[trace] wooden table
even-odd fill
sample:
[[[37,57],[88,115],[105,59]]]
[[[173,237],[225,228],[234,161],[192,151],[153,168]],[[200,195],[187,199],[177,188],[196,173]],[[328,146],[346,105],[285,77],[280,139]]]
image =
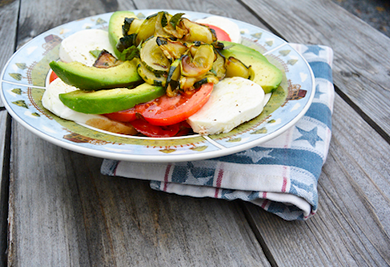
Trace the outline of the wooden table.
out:
[[[13,266],[331,266],[386,266],[390,264],[390,39],[328,0],[239,0],[167,1],[139,0],[98,1],[86,0],[52,1],[0,0],[0,67],[2,68],[16,49],[42,32],[67,22],[92,15],[125,9],[177,9],[204,12],[238,19],[269,30],[290,42],[327,45],[334,49],[334,83],[336,91],[333,120],[333,134],[328,157],[319,180],[319,209],[317,214],[307,221],[287,222],[253,205],[239,201],[230,202],[212,199],[199,199],[177,196],[151,190],[147,181],[108,177],[100,174],[101,159],[83,155],[60,148],[39,138],[10,118],[1,102],[0,109],[1,199],[1,239],[0,251],[2,264]]]

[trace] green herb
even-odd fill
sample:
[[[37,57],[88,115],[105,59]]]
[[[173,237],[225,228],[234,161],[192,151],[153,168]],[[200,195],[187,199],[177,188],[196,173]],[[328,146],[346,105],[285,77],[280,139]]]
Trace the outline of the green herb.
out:
[[[178,13],[176,14],[171,18],[169,22],[174,29],[175,29],[178,23],[180,22],[181,18],[185,13]]]
[[[129,60],[129,61],[135,58],[135,57],[139,57],[139,49],[135,46],[130,46],[132,47],[127,48],[120,53],[119,59],[123,61]]]

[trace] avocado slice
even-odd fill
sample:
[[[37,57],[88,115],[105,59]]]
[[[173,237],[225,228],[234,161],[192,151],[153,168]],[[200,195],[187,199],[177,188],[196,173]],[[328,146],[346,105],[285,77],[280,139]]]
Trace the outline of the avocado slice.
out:
[[[165,89],[162,87],[150,85],[146,83],[140,85],[133,89],[123,88],[119,88],[107,90],[102,90],[91,92],[87,92],[80,90],[78,90],[67,93],[60,94],[59,97],[63,104],[71,109],[82,113],[93,114],[102,114],[115,112],[129,109],[140,103],[144,103],[152,100],[165,94]]]
[[[253,49],[237,43],[224,42],[227,49],[222,50],[221,54],[227,58],[232,56],[238,59],[248,66],[251,66],[255,76],[250,79],[254,82],[260,85],[263,89],[265,93],[270,93],[278,88],[282,80],[283,76],[283,72],[274,65],[269,62],[268,59],[259,52]]]
[[[109,34],[109,41],[112,46],[114,50],[115,55],[119,58],[121,53],[117,50],[116,46],[120,38],[123,37],[122,28],[124,21],[125,18],[137,18],[135,14],[133,12],[129,11],[115,11],[111,16],[109,22],[108,30]]]
[[[61,80],[68,84],[76,87],[82,90],[88,91],[122,87],[126,87],[135,83],[142,81],[142,80],[137,71],[136,60],[131,61],[126,61],[118,65],[112,67],[106,68],[89,67],[79,62],[74,62],[66,63],[58,61],[53,61],[49,64],[51,68]]]
[[[254,54],[259,57],[265,59],[263,60],[267,60],[266,57],[256,50],[245,45],[238,43],[231,42],[227,41],[220,41],[224,44],[225,50],[225,52],[241,52],[245,53]]]

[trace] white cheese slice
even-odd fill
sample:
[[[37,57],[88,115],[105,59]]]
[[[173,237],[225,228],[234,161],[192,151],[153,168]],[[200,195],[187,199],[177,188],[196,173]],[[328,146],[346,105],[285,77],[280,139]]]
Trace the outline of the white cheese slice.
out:
[[[98,118],[102,118],[102,116],[91,114],[86,114],[74,111],[63,104],[59,98],[59,94],[64,93],[70,92],[78,89],[65,83],[60,79],[56,79],[47,86],[42,98],[42,103],[44,107],[59,117],[81,123],[85,123],[90,119]]]
[[[227,133],[237,126],[245,122],[250,120],[258,115],[262,112],[264,105],[265,97],[263,89],[257,84],[247,79],[239,77],[234,77],[232,78],[226,78],[216,84],[207,103],[196,113],[187,119],[194,132],[204,135],[223,133]]]
[[[229,19],[217,16],[211,16],[206,18],[197,20],[196,22],[198,23],[202,23],[216,26],[226,32],[229,36],[232,42],[239,43],[241,43],[241,34],[238,25]]]
[[[114,55],[113,49],[109,41],[108,32],[100,29],[88,29],[77,32],[66,38],[61,42],[59,53],[61,61],[67,62],[77,61],[82,63],[88,66],[92,66],[96,59],[95,57],[91,55],[90,51],[96,50],[100,50],[104,49],[108,51]]]

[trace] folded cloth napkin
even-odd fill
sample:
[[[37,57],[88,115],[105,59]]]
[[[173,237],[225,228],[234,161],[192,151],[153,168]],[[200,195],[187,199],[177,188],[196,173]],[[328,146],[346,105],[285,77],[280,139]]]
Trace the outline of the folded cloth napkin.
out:
[[[331,48],[325,46],[292,44],[293,47],[305,57],[312,69],[315,77],[316,87],[314,101],[305,115],[291,128],[276,138],[251,149],[231,155],[202,161],[171,163],[145,163],[104,160],[101,169],[102,173],[108,175],[151,180],[151,188],[171,193],[196,197],[210,197],[229,200],[239,199],[251,202],[258,206],[287,220],[305,220],[316,213],[318,205],[317,182],[326,159],[331,136],[331,117],[333,108],[334,90],[332,79],[332,68],[333,52]]]

